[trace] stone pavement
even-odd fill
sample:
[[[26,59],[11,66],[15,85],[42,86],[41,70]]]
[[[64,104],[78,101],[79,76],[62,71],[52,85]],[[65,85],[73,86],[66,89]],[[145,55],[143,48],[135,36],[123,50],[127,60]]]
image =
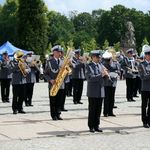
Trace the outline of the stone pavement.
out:
[[[114,113],[118,116],[116,117],[103,117],[103,113],[101,119],[101,128],[103,129],[103,133],[89,133],[87,125],[87,118],[88,112],[87,110],[88,106],[86,94],[86,82],[85,82],[83,95],[82,99],[83,105],[74,105],[71,97],[67,97],[66,102],[66,109],[68,109],[68,112],[62,112],[62,118],[65,120],[59,121],[52,121],[49,114],[48,83],[39,83],[35,84],[33,102],[34,107],[24,107],[24,110],[28,113],[22,114],[13,115],[11,108],[11,103],[4,103],[0,102],[0,150],[12,150],[10,149],[23,150],[63,150],[63,149],[68,150],[72,149],[73,150],[108,150],[125,150],[129,149],[134,150],[150,150],[150,128],[148,129],[143,128],[140,116],[141,112],[141,107],[140,109],[141,102],[140,97],[136,98],[136,102],[127,102],[125,96],[125,81],[119,81],[118,84],[116,94],[116,101],[115,105],[119,108],[114,109]],[[12,93],[10,97],[12,98]]]

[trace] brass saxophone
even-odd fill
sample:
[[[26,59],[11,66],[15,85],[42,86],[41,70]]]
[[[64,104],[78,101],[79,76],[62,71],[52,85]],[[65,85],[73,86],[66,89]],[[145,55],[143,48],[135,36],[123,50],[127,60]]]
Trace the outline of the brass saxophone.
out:
[[[64,60],[64,62],[61,68],[60,69],[60,70],[55,80],[55,83],[53,84],[51,89],[50,90],[50,96],[56,96],[57,93],[60,88],[60,87],[62,84],[65,78],[69,73],[70,75],[71,69],[69,65],[70,65],[70,58],[72,50],[70,49],[68,49],[67,54]]]

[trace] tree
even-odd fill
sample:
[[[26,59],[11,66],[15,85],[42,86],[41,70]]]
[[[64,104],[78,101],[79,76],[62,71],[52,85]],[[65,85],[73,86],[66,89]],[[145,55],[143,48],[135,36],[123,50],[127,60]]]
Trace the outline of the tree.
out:
[[[84,31],[85,32],[92,38],[95,37],[97,32],[96,31],[96,26],[95,22],[96,23],[93,17],[89,13],[83,12],[85,13],[81,13],[76,16],[72,19],[75,29],[76,32]]]
[[[61,14],[54,11],[50,11],[48,14],[49,28],[48,37],[49,35],[49,40],[52,44],[52,45],[64,42],[65,45],[67,45],[67,42],[73,39],[74,27],[72,23],[66,16],[62,15]]]
[[[52,45],[53,44],[49,43],[44,55],[49,55],[51,53]]]
[[[44,55],[45,52],[48,45],[48,22],[46,12],[47,14],[47,10],[45,6],[45,5],[42,0],[19,0],[19,4],[18,17],[19,21],[18,26],[18,44],[21,48],[29,50],[31,50],[37,53],[37,54]]]
[[[108,47],[109,47],[109,43],[107,39],[104,41],[104,43],[102,47],[103,51],[104,50]]]
[[[142,46],[146,44],[149,45],[149,43],[146,37],[143,39]]]
[[[75,32],[73,40],[75,48],[79,48],[80,47],[82,42],[88,43],[91,39],[91,37],[87,32],[83,31],[77,31],[79,32]]]
[[[112,24],[112,19],[110,13],[110,11],[107,11],[103,13],[101,17],[97,19],[97,27],[98,25],[97,30],[98,35],[97,39],[97,43],[100,45],[104,45],[103,44],[105,41],[106,38],[108,41],[112,41],[112,33],[111,35],[112,31],[112,26],[111,22]],[[110,44],[112,44],[111,42]]]
[[[15,44],[17,43],[17,20],[18,22],[17,16],[18,4],[16,0],[7,0],[3,7],[1,5],[0,12],[0,43],[2,44],[7,41],[9,41]]]
[[[120,46],[120,42],[116,42],[118,43],[114,43],[114,47],[115,51],[120,51],[121,47]]]

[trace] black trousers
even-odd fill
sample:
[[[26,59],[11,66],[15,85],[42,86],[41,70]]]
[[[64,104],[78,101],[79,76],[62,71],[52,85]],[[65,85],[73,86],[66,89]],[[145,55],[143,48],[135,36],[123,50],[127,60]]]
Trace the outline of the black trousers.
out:
[[[140,77],[137,76],[134,80],[133,94],[133,96],[136,96],[139,91],[139,95],[141,92],[141,81]]]
[[[91,97],[88,98],[89,105],[88,109],[89,107],[88,122],[88,127],[91,128],[98,128],[98,127],[100,123],[100,119],[102,104],[103,98],[89,98]]]
[[[12,85],[13,98],[12,105],[12,110],[14,111],[18,111],[16,110],[20,111],[23,110],[23,104],[25,92],[25,84],[18,84],[16,85]]]
[[[141,108],[142,110],[142,119],[141,117],[143,124],[149,123],[150,125],[150,91],[143,91],[141,92],[142,102]]]
[[[61,97],[60,99],[61,95],[61,90],[59,90],[56,96],[50,96],[49,94],[50,106],[50,114],[52,118],[59,117],[60,117],[61,111]]]
[[[32,99],[33,93],[34,83],[28,83],[26,84],[25,85],[25,104],[27,105],[31,105],[32,103]]]
[[[135,79],[131,78],[126,78],[126,96],[127,100],[132,100],[133,99],[133,95],[134,85]]]
[[[3,102],[9,101],[10,85],[11,79],[1,79],[1,98]]]
[[[70,79],[70,82],[66,83],[65,82],[66,92],[67,97],[68,96],[72,96],[72,79]]]
[[[116,87],[109,86],[105,86],[105,91],[104,106],[104,110],[103,114],[106,115],[114,114],[113,113],[113,108],[115,100],[115,93]]]
[[[65,106],[66,93],[66,89],[60,89],[60,108],[61,110],[65,109],[64,104]]]
[[[78,103],[79,102],[80,102],[82,94],[83,88],[83,79],[72,79],[73,91],[73,101]]]

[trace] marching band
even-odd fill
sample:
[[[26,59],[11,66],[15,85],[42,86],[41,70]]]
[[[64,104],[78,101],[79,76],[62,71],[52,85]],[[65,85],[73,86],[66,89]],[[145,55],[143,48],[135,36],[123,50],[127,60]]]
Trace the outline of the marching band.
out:
[[[87,83],[88,111],[88,126],[90,132],[102,132],[99,126],[100,124],[100,118],[102,109],[102,105],[104,104],[103,113],[105,117],[111,116],[115,117],[116,116],[113,111],[115,100],[115,92],[117,84],[118,77],[123,71],[123,75],[126,81],[126,97],[128,102],[132,102],[136,101],[132,98],[137,96],[137,92],[139,89],[139,94],[141,93],[142,104],[141,109],[141,118],[143,125],[143,127],[148,128],[150,127],[150,46],[146,45],[143,46],[143,58],[139,60],[135,58],[135,52],[131,47],[126,51],[127,55],[123,55],[115,56],[114,60],[114,53],[108,49],[102,55],[102,52],[98,50],[92,50],[90,53],[90,61],[81,56],[81,50],[77,49],[73,50],[71,58],[66,58],[64,55],[64,49],[59,45],[57,45],[52,48],[52,55],[45,61],[44,68],[44,80],[48,82],[48,90],[50,110],[50,115],[53,121],[60,120],[64,120],[61,117],[61,111],[67,111],[65,108],[65,102],[66,96],[73,96],[73,104],[83,104],[81,101],[84,82],[86,79]],[[1,99],[3,103],[10,102],[9,99],[10,84],[12,84],[12,91],[13,95],[12,102],[12,108],[13,114],[22,113],[22,114],[26,113],[23,108],[23,103],[25,103],[25,106],[33,106],[32,100],[34,85],[36,82],[36,71],[40,72],[37,62],[33,58],[33,53],[30,52],[26,54],[19,50],[14,53],[13,59],[10,59],[7,52],[3,52],[2,57],[0,61],[0,71],[1,93]],[[62,71],[62,78],[57,81],[60,71]],[[52,90],[54,86],[58,89],[53,95]],[[63,80],[62,81],[60,86],[57,85],[59,80]],[[71,67],[71,74],[69,71]],[[70,89],[73,89],[73,94],[72,92]]]

